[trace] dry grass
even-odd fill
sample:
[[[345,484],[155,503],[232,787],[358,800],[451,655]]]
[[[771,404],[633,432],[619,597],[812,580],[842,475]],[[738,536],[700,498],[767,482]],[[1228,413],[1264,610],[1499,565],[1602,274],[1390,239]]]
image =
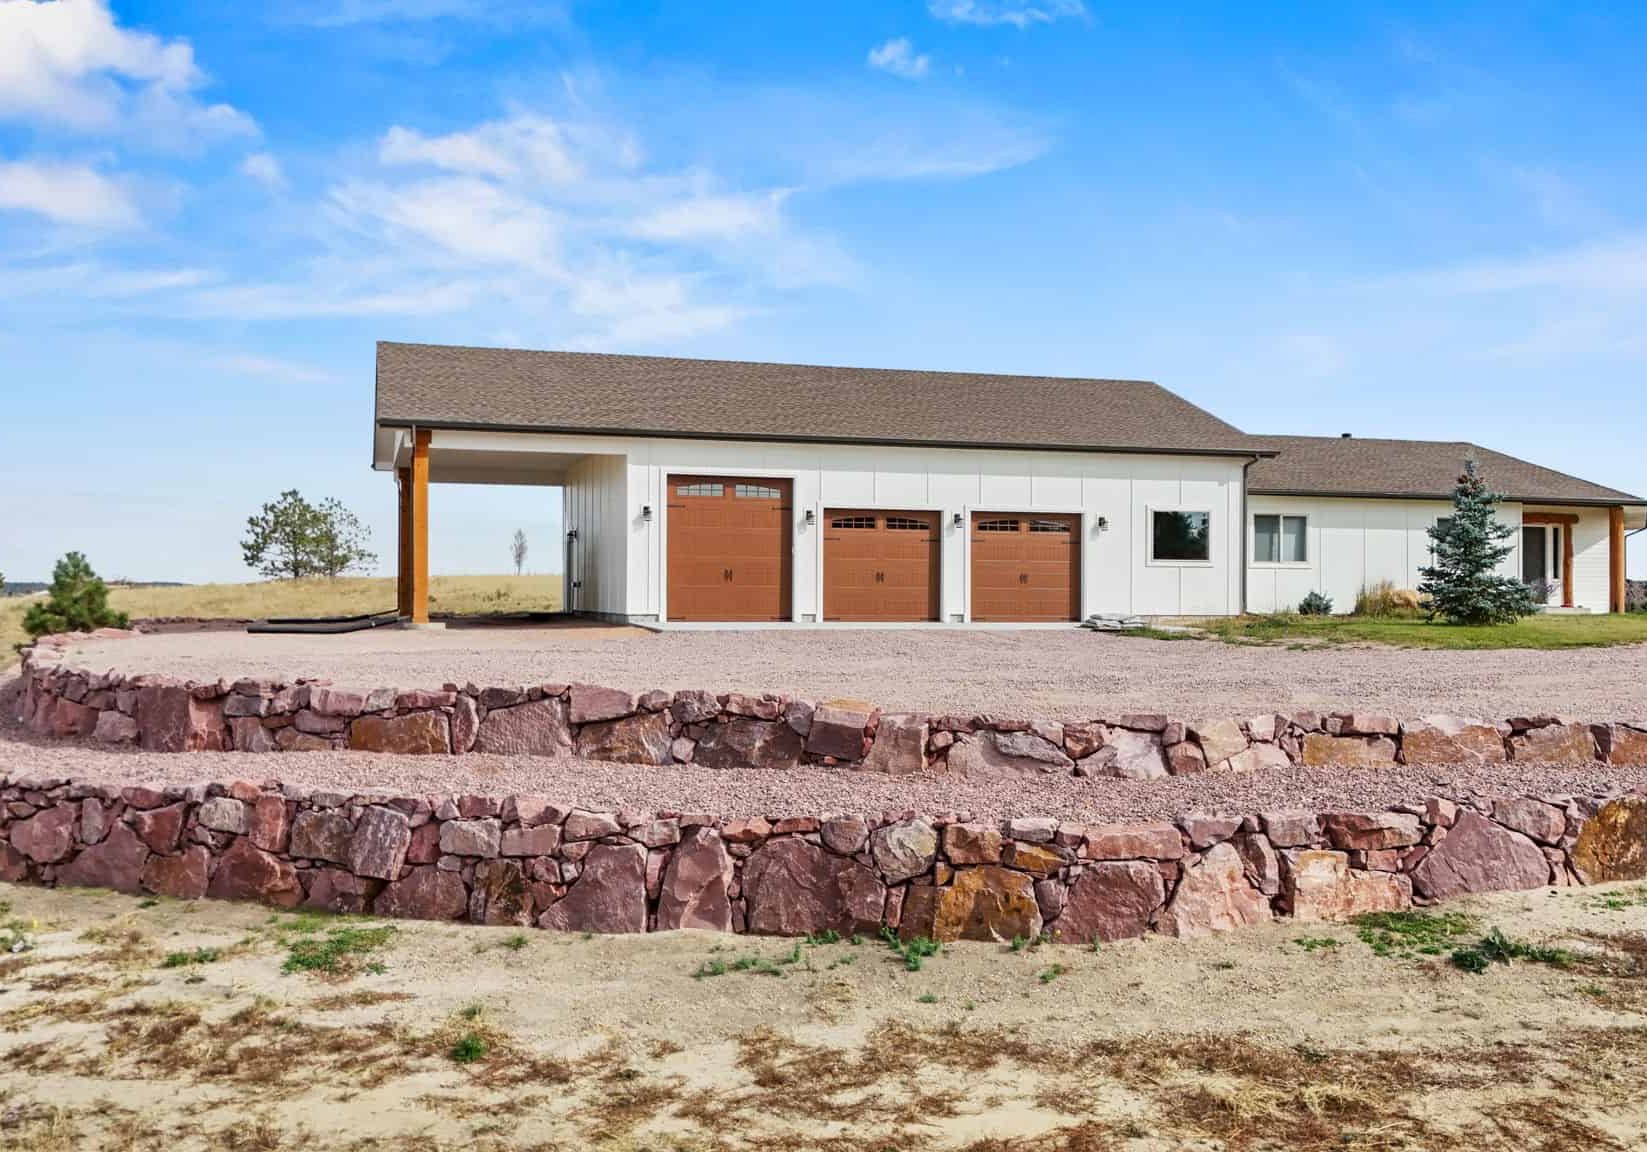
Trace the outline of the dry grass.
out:
[[[212,619],[253,619],[281,616],[355,615],[394,609],[396,584],[392,578],[345,578],[336,580],[275,581],[144,588],[112,587],[110,605],[136,619],[163,617],[190,617]],[[561,606],[561,576],[553,575],[437,576],[431,580],[431,610],[436,613],[479,614],[558,610]],[[0,600],[0,667],[11,660],[14,646],[27,639],[21,621],[32,598],[8,597]]]
[[[41,936],[42,965],[8,989],[0,1030],[0,1150],[98,1147],[285,1151],[601,1149],[605,1152],[864,1152],[1117,1152],[1125,1148],[1215,1148],[1230,1152],[1452,1152],[1499,1147],[1551,1152],[1622,1152],[1647,1119],[1647,1026],[1622,1013],[1607,1027],[1547,1022],[1537,1030],[1460,1040],[1443,1017],[1421,1037],[1377,1045],[1332,1039],[1284,1043],[1244,1029],[1202,1030],[1193,994],[1163,1018],[1105,1034],[1032,1028],[1032,1010],[985,1025],[965,1016],[944,1025],[875,1014],[854,1027],[775,1018],[765,1026],[645,1037],[592,1014],[548,1036],[503,995],[457,1000],[450,989],[392,971],[374,987],[341,991],[278,975],[282,952],[271,929],[254,949],[222,908],[203,904],[196,915],[155,912],[147,939],[102,896],[53,894],[60,902],[101,900],[99,919],[60,912]],[[1586,995],[1592,985],[1615,995],[1645,982],[1647,941],[1630,920],[1599,932],[1585,918],[1563,938],[1582,946],[1571,969],[1508,966],[1494,979],[1530,981],[1554,997]],[[153,964],[154,941],[237,950],[237,969],[202,987]],[[450,925],[405,925],[396,950],[407,961],[458,934]],[[871,992],[885,972],[867,963],[828,976]],[[349,1115],[401,1118],[379,1137],[346,1130]],[[130,983],[131,957],[148,956],[153,985]],[[1413,973],[1415,961],[1366,953],[1366,962]],[[1289,963],[1316,965],[1322,960],[1289,949]],[[1609,911],[1572,898],[1584,918]],[[486,965],[463,941],[461,964]],[[1081,967],[1058,985],[1081,992]],[[85,1090],[55,1094],[49,1076]]]

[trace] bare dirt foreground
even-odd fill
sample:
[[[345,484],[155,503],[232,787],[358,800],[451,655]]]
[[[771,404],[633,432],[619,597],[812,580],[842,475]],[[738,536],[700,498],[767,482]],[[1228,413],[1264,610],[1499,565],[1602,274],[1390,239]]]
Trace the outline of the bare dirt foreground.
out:
[[[1438,957],[1402,945],[1414,937],[1343,926],[1277,924],[1198,942],[1147,938],[1094,951],[1057,946],[957,945],[912,961],[876,939],[803,942],[678,933],[609,938],[278,914],[250,906],[156,902],[95,892],[5,888],[0,977],[0,1148],[65,1149],[655,1149],[685,1152],[760,1149],[1160,1152],[1169,1149],[1629,1149],[1647,1141],[1647,885],[1505,894],[1448,907],[1443,920],[1403,913],[1393,928],[1424,931]],[[1567,951],[1461,971],[1445,955],[1492,930]]]

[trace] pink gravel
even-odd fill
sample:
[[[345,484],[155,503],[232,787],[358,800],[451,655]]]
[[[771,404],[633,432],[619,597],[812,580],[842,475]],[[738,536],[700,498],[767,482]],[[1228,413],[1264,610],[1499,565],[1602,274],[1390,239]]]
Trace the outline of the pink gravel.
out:
[[[1460,800],[1483,795],[1585,795],[1647,791],[1647,767],[1564,767],[1511,764],[1475,769],[1398,766],[1385,770],[1304,769],[1180,777],[1147,782],[1054,775],[1009,781],[969,781],[938,774],[900,778],[832,768],[718,771],[688,765],[642,766],[580,760],[471,754],[460,756],[399,756],[365,753],[147,753],[74,741],[43,741],[21,732],[12,721],[7,691],[0,690],[0,773],[74,778],[119,784],[275,778],[302,787],[344,791],[385,789],[421,794],[543,794],[593,810],[704,811],[728,818],[911,810],[928,814],[963,811],[978,819],[1042,816],[1093,822],[1173,818],[1192,812],[1252,813],[1275,809],[1376,810],[1437,795]]]
[[[76,649],[69,662],[96,671],[150,672],[209,681],[221,677],[328,678],[343,687],[436,687],[448,681],[493,686],[582,681],[635,690],[651,688],[782,693],[809,699],[864,698],[891,710],[1077,719],[1144,711],[1191,717],[1352,708],[1409,717],[1440,713],[1493,718],[1540,710],[1590,720],[1647,718],[1647,645],[1558,651],[1431,651],[1339,647],[1305,652],[1204,641],[1158,641],[1067,630],[850,629],[646,632],[635,628],[565,627],[415,631],[387,629],[333,636],[265,635],[225,632],[144,636],[136,640],[93,642]]]

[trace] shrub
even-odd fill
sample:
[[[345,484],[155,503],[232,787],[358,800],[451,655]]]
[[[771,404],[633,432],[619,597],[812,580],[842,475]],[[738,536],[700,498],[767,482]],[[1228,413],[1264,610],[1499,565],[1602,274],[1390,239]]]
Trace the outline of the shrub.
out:
[[[1391,580],[1381,580],[1369,586],[1365,586],[1358,592],[1354,610],[1354,615],[1372,618],[1415,618],[1421,613],[1421,601],[1418,593],[1411,589],[1397,588]]]
[[[1331,599],[1318,591],[1311,591],[1300,603],[1297,610],[1300,615],[1307,616],[1326,616],[1331,614],[1333,609],[1333,603]]]
[[[1429,597],[1431,617],[1439,616],[1454,624],[1479,625],[1511,622],[1536,611],[1532,590],[1518,579],[1497,573],[1496,568],[1514,549],[1507,541],[1516,530],[1495,518],[1494,509],[1500,498],[1486,487],[1472,459],[1467,459],[1454,491],[1452,517],[1429,528],[1434,554],[1433,564],[1421,569],[1420,593]]]
[[[25,630],[32,636],[109,627],[128,627],[129,621],[126,614],[112,610],[108,604],[108,589],[103,580],[99,578],[81,553],[69,552],[54,566],[52,583],[47,601],[30,605],[23,622]]]

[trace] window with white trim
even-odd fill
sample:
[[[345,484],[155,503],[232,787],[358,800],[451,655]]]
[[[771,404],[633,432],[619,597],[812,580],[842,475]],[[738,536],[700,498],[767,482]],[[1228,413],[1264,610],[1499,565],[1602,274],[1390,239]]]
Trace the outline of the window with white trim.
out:
[[[1157,562],[1210,563],[1210,511],[1200,510],[1153,509],[1151,519],[1151,560]]]
[[[1307,517],[1302,515],[1276,514],[1256,514],[1253,518],[1253,562],[1268,564],[1302,564],[1308,561],[1307,540]]]

